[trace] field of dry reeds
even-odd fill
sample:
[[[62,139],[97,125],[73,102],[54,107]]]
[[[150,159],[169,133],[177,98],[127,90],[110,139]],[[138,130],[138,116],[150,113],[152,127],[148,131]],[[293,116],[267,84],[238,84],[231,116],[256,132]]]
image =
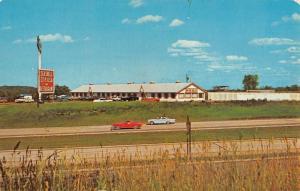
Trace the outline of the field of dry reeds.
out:
[[[128,155],[125,151],[111,154],[107,153],[91,158],[86,158],[82,156],[74,154],[70,159],[62,153],[55,152],[48,156],[44,156],[42,150],[38,152],[37,160],[33,160],[30,149],[27,149],[24,156],[19,156],[17,146],[9,159],[4,157],[0,158],[0,190],[145,190],[256,190],[295,190],[299,189],[299,153],[295,143],[285,142],[285,149],[278,151],[272,151],[272,141],[269,141],[269,147],[261,146],[241,152],[238,142],[233,143],[229,142],[219,145],[220,149],[216,152],[210,154],[208,142],[197,143],[197,151],[192,153],[191,158],[187,157],[184,146],[171,153],[167,150],[162,150],[146,154],[139,151],[133,154]]]

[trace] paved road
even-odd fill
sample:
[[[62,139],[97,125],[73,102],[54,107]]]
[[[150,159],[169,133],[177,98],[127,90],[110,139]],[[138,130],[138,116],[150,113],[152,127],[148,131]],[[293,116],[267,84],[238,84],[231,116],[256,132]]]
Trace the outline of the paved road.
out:
[[[94,160],[96,156],[98,161],[104,159],[108,156],[118,158],[115,156],[131,157],[131,159],[137,158],[140,159],[150,159],[159,156],[163,156],[157,153],[165,152],[165,157],[170,156],[174,156],[176,152],[180,151],[183,157],[186,152],[186,143],[169,143],[167,144],[153,144],[131,145],[109,146],[105,146],[101,147],[97,146],[93,147],[62,148],[52,149],[44,149],[43,152],[42,158],[47,158],[56,152],[58,158],[62,158],[66,157],[67,160],[76,159],[81,160],[84,158]],[[192,152],[193,156],[217,156],[221,152],[231,154],[234,152],[237,154],[253,154],[281,152],[286,152],[288,147],[290,152],[300,152],[300,139],[293,138],[295,139],[276,139],[272,141],[266,140],[222,141],[208,141],[196,142],[192,144]],[[17,150],[15,153],[11,150],[0,151],[0,158],[5,157],[7,161],[20,161],[26,154],[26,150]],[[30,159],[36,160],[39,155],[39,150],[33,148],[30,152]]]
[[[90,126],[68,127],[56,127],[34,128],[12,129],[0,129],[0,138],[19,137],[25,137],[48,136],[76,135],[96,134],[115,133],[120,133],[149,132],[172,131],[181,131],[186,130],[185,123],[178,123],[170,125],[156,125],[152,126],[148,125],[144,125],[141,129],[135,130],[120,130],[110,131],[110,125],[100,126]],[[221,129],[244,128],[269,127],[279,127],[287,126],[285,127],[296,126],[300,126],[300,118],[291,118],[285,119],[271,119],[249,120],[238,120],[216,121],[196,122],[192,122],[192,128],[195,130]]]

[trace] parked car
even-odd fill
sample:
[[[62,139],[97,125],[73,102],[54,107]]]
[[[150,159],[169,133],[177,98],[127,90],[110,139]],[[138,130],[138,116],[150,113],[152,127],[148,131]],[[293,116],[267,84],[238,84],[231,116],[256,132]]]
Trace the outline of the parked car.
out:
[[[114,100],[103,98],[97,98],[99,99],[95,99],[92,101],[96,103],[103,102],[111,102]]]
[[[176,120],[175,119],[171,119],[167,117],[159,117],[155,119],[150,119],[148,120],[148,124],[152,125],[161,124],[175,124],[176,122]]]
[[[25,95],[21,94],[21,96],[19,98],[15,99],[15,103],[29,103],[34,102],[34,101],[31,95]]]
[[[60,102],[65,101],[69,101],[70,97],[69,99],[69,96],[65,95],[60,95],[56,97],[57,101],[62,101]]]
[[[8,101],[9,100],[5,97],[0,97],[0,103],[7,103]]]
[[[149,102],[158,102],[161,100],[158,98],[143,98],[142,101]]]
[[[121,98],[119,97],[113,97],[112,100],[115,101],[121,101]]]
[[[121,101],[135,101],[139,100],[139,98],[134,96],[131,96],[127,97],[123,97],[122,96]]]
[[[143,123],[139,122],[127,121],[126,122],[116,123],[112,124],[111,130],[126,129],[140,129],[142,127]]]

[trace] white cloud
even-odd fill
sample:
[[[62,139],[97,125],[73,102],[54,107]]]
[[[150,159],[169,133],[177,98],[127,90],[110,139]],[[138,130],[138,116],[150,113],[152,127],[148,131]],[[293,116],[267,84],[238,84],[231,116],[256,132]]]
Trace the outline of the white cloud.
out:
[[[59,41],[65,43],[70,43],[74,42],[74,41],[71,36],[67,35],[63,35],[59,33],[55,33],[57,34],[52,34],[40,35],[40,39],[44,42],[50,42]]]
[[[141,24],[151,22],[158,22],[162,21],[163,17],[159,15],[146,15],[142,17],[141,17],[136,20],[137,24]]]
[[[21,39],[16,39],[18,40],[14,40],[13,43],[14,44],[19,44],[23,42],[23,40]]]
[[[1,27],[1,30],[11,30],[13,28],[10,26],[5,26]],[[2,0],[0,0],[0,1],[1,1]]]
[[[211,53],[207,52],[205,49],[209,47],[211,45],[208,43],[199,41],[191,40],[177,40],[176,42],[172,43],[170,47],[168,48],[168,52],[170,55],[171,56],[179,56],[192,58],[202,63],[203,62],[209,62],[218,61],[219,59]]]
[[[71,36],[67,35],[63,35],[59,33],[55,33],[57,34],[52,34],[40,35],[40,38],[42,42],[53,42],[58,41],[64,43],[70,43],[74,42],[74,41]],[[28,39],[25,40],[19,39],[18,39],[12,42],[15,44],[24,42],[27,43],[35,43],[36,41],[36,37]]]
[[[171,27],[176,27],[184,24],[185,23],[181,20],[177,19],[173,19],[169,25]]]
[[[88,36],[83,39],[85,41],[89,41],[90,39],[90,37]]]
[[[125,18],[120,22],[123,24],[127,24],[131,23],[131,20],[127,18]]]
[[[130,0],[129,5],[135,8],[142,6],[144,3],[144,1],[142,0]]]
[[[187,40],[177,40],[176,42],[172,44],[172,47],[177,48],[197,48],[204,47],[208,47],[211,45],[208,43],[199,41]]]
[[[292,53],[297,53],[295,54],[300,53],[300,47],[297,47],[294,46],[287,48],[287,52]]]
[[[272,22],[272,26],[276,26],[282,23],[293,22],[300,22],[300,14],[298,13],[294,13],[291,15],[287,15],[282,17],[281,20]]]
[[[247,61],[248,59],[248,57],[235,55],[228,55],[227,57],[226,55],[226,60],[229,61]]]
[[[291,18],[293,21],[300,22],[300,14],[296,13],[295,13],[293,14],[292,14]]]
[[[292,62],[294,64],[300,64],[300,59],[298,59]]]
[[[286,64],[287,62],[287,60],[280,60],[279,63],[282,64]]]
[[[296,41],[292,39],[286,38],[256,38],[252,40],[248,43],[250,44],[259,46],[274,45],[296,45],[300,44],[300,42]]]

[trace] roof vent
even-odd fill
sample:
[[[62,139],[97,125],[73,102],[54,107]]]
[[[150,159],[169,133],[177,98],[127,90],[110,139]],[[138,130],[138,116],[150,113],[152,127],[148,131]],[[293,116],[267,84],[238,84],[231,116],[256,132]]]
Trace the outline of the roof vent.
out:
[[[150,81],[149,84],[155,84],[155,81]]]
[[[175,83],[180,83],[182,82],[178,80],[177,79]]]

